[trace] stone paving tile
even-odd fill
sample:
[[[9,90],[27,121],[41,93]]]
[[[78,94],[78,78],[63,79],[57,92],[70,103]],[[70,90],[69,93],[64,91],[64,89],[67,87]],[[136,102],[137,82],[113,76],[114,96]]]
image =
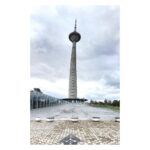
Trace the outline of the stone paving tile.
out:
[[[74,122],[68,121],[64,121],[44,122],[46,121],[39,122],[31,121],[30,124],[30,143],[33,144],[52,144],[56,145],[61,144],[60,141],[64,138],[70,134],[72,134],[80,139],[79,145],[88,144],[107,144],[118,145],[120,142],[120,125],[118,122],[110,121],[106,121],[94,122],[85,120],[84,121]]]

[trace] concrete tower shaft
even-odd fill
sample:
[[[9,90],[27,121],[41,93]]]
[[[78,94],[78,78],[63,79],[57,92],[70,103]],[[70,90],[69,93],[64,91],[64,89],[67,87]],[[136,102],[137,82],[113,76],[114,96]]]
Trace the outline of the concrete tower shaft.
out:
[[[71,55],[70,68],[69,84],[69,98],[77,98],[77,77],[76,62],[76,42],[73,42],[72,51]]]

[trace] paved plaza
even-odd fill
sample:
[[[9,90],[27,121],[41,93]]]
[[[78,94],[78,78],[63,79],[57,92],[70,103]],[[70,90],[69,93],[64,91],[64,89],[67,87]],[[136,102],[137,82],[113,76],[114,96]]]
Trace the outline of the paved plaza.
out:
[[[100,117],[102,121],[103,120],[111,120],[115,118],[120,116],[119,112],[115,112],[109,109],[93,107],[88,105],[89,104],[75,103],[65,103],[67,104],[55,105],[51,107],[48,107],[36,109],[32,109],[31,112],[31,120],[33,120],[38,117],[41,117],[39,118],[44,119],[48,117],[53,117],[57,120],[68,120],[72,117],[77,117],[81,120],[89,120],[93,117]]]
[[[79,145],[88,144],[103,144],[118,145],[120,142],[120,125],[119,123],[112,120],[113,121],[104,121],[94,122],[89,120],[85,120],[81,121],[81,120],[77,122],[73,122],[68,120],[59,121],[59,120],[52,122],[48,122],[44,121],[38,122],[32,120],[30,123],[31,124],[30,127],[31,128],[30,135],[30,140],[31,144],[50,144],[59,145],[63,143],[60,143],[60,141],[67,136],[71,134],[75,136],[80,139]]]

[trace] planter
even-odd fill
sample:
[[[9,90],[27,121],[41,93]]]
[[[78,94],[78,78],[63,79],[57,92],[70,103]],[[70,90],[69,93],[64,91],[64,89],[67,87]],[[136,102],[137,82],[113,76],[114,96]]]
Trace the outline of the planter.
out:
[[[53,122],[54,121],[54,117],[49,117],[45,119],[47,120],[45,121],[49,122]]]
[[[71,120],[73,122],[78,122],[79,121],[78,117],[72,117]]]
[[[41,118],[38,117],[36,118],[35,119],[36,122],[41,122]]]
[[[92,117],[92,119],[91,120],[95,122],[99,122],[100,121],[100,117]]]

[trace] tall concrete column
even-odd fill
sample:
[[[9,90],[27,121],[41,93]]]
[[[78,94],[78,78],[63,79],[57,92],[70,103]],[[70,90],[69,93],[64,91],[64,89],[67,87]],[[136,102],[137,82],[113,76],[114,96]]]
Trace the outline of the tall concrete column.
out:
[[[73,42],[72,51],[71,55],[70,68],[69,84],[69,98],[77,98],[77,77],[76,62],[76,42]]]

